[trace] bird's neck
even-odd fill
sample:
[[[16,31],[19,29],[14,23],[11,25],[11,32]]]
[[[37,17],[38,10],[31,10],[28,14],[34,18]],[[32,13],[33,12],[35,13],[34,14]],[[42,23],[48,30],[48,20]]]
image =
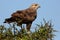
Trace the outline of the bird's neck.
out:
[[[28,8],[31,10],[36,11],[38,9],[32,8]]]
[[[35,7],[28,7],[33,10],[37,10],[39,8]]]

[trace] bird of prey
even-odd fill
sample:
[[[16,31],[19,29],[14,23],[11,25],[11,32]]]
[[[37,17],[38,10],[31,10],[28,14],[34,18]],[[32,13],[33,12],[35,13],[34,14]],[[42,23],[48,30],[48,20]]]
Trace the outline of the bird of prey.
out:
[[[28,30],[29,32],[33,21],[36,19],[37,15],[37,9],[41,7],[39,6],[41,5],[34,3],[31,5],[26,9],[22,10],[18,10],[12,14],[11,13],[11,17],[6,19],[5,19],[4,23],[9,23],[16,22],[17,24],[17,26],[19,26],[23,24],[27,24],[26,25],[27,32]]]

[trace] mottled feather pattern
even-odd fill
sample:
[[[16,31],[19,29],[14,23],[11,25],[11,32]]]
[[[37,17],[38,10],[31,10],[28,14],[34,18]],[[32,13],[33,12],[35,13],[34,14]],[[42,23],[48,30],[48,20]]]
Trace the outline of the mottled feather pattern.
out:
[[[37,15],[37,10],[39,7],[39,5],[37,4],[32,4],[30,7],[24,10],[19,10],[17,11],[12,14],[11,13],[11,17],[4,20],[6,21],[3,23],[9,23],[16,22],[17,24],[17,26],[19,26],[23,24],[26,24],[26,27],[29,32],[31,27],[32,22],[36,19]]]

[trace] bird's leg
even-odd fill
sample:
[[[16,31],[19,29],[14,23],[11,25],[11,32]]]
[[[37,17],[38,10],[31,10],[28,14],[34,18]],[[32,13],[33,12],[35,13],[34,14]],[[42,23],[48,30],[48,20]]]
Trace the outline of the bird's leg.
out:
[[[26,25],[27,33],[30,33],[30,30],[32,23],[29,23]]]

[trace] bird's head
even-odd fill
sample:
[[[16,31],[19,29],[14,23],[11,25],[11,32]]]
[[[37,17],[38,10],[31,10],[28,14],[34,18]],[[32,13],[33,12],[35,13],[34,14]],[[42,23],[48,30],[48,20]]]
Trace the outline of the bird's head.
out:
[[[41,5],[33,3],[30,7],[30,8],[34,8],[32,9],[36,10],[41,7],[39,6]]]

